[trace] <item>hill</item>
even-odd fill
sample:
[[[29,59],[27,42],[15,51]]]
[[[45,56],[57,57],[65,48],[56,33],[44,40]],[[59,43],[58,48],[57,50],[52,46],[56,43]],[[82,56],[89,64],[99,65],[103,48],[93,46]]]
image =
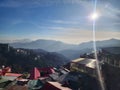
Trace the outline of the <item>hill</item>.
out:
[[[93,43],[91,40],[90,42],[82,43],[78,45],[78,46],[73,48],[60,51],[59,53],[63,54],[63,55],[72,60],[73,59],[81,57],[79,56],[85,53],[91,53],[93,50]],[[120,40],[114,39],[109,39],[111,40],[96,41],[96,45],[97,49],[104,48],[108,48],[111,47],[109,48],[114,47],[118,47],[119,49],[120,45]]]
[[[36,67],[52,67],[50,66],[54,67],[52,66],[57,67],[63,65],[69,61],[67,58],[62,55],[55,52],[49,52],[42,50],[36,51],[38,50],[24,49],[19,48],[19,49],[10,48],[10,51],[5,53],[0,52],[0,66],[4,65],[7,66],[11,66],[13,70],[13,72],[25,72],[30,70],[31,68]]]

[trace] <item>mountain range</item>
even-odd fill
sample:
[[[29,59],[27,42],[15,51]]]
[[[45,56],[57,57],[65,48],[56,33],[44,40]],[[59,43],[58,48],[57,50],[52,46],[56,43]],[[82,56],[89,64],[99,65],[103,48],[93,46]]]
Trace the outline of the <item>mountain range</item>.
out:
[[[86,42],[79,44],[75,45],[77,44],[70,44],[64,43],[60,41],[50,40],[38,39],[38,40],[26,42],[20,42],[10,43],[10,47],[11,46],[15,48],[19,48],[34,49],[42,49],[49,52],[57,52],[64,55],[65,56],[70,59],[74,59],[79,57],[81,55],[79,54],[88,53],[92,51],[93,51],[93,41]],[[116,39],[108,39],[110,40],[96,41],[96,44],[97,48],[110,47],[120,47],[120,40]]]
[[[21,48],[34,49],[41,49],[51,52],[55,52],[67,49],[73,48],[77,46],[78,45],[67,44],[59,41],[49,40],[48,40],[41,39],[37,40],[29,42],[20,42],[10,43],[10,46],[13,46],[15,48]]]

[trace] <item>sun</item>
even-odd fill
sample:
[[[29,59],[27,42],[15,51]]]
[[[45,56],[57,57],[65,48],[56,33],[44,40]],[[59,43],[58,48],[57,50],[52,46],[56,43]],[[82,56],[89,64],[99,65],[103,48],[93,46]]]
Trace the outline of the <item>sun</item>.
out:
[[[90,17],[92,20],[96,20],[98,17],[99,16],[97,12],[93,12],[95,13],[92,13]]]

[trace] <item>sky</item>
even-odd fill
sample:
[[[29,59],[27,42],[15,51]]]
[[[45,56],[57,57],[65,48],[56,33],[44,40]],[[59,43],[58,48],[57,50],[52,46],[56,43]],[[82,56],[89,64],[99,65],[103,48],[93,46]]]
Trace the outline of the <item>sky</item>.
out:
[[[0,42],[12,42],[12,41],[25,39],[25,40],[29,39],[31,40],[44,39],[61,41],[67,43],[71,43],[76,44],[84,42],[91,41],[93,36],[92,35],[92,27],[93,21],[90,16],[93,12],[94,8],[94,1],[96,0],[0,0]],[[113,38],[120,39],[120,0],[97,0],[97,5],[96,13],[97,11],[99,17],[96,21],[96,40],[104,40]]]

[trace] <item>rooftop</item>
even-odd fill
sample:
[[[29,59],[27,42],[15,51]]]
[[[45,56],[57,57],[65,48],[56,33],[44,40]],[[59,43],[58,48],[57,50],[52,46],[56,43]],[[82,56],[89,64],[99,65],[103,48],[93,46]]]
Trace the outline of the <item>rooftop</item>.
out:
[[[85,67],[94,68],[96,67],[96,59],[83,58],[79,58],[71,61],[74,63],[77,63],[87,66]]]
[[[6,73],[5,76],[9,76],[18,77],[22,75],[23,74],[11,73]]]
[[[62,84],[61,84],[57,82],[51,82],[49,81],[48,83],[60,89],[61,90],[73,90],[67,87],[63,87]]]

